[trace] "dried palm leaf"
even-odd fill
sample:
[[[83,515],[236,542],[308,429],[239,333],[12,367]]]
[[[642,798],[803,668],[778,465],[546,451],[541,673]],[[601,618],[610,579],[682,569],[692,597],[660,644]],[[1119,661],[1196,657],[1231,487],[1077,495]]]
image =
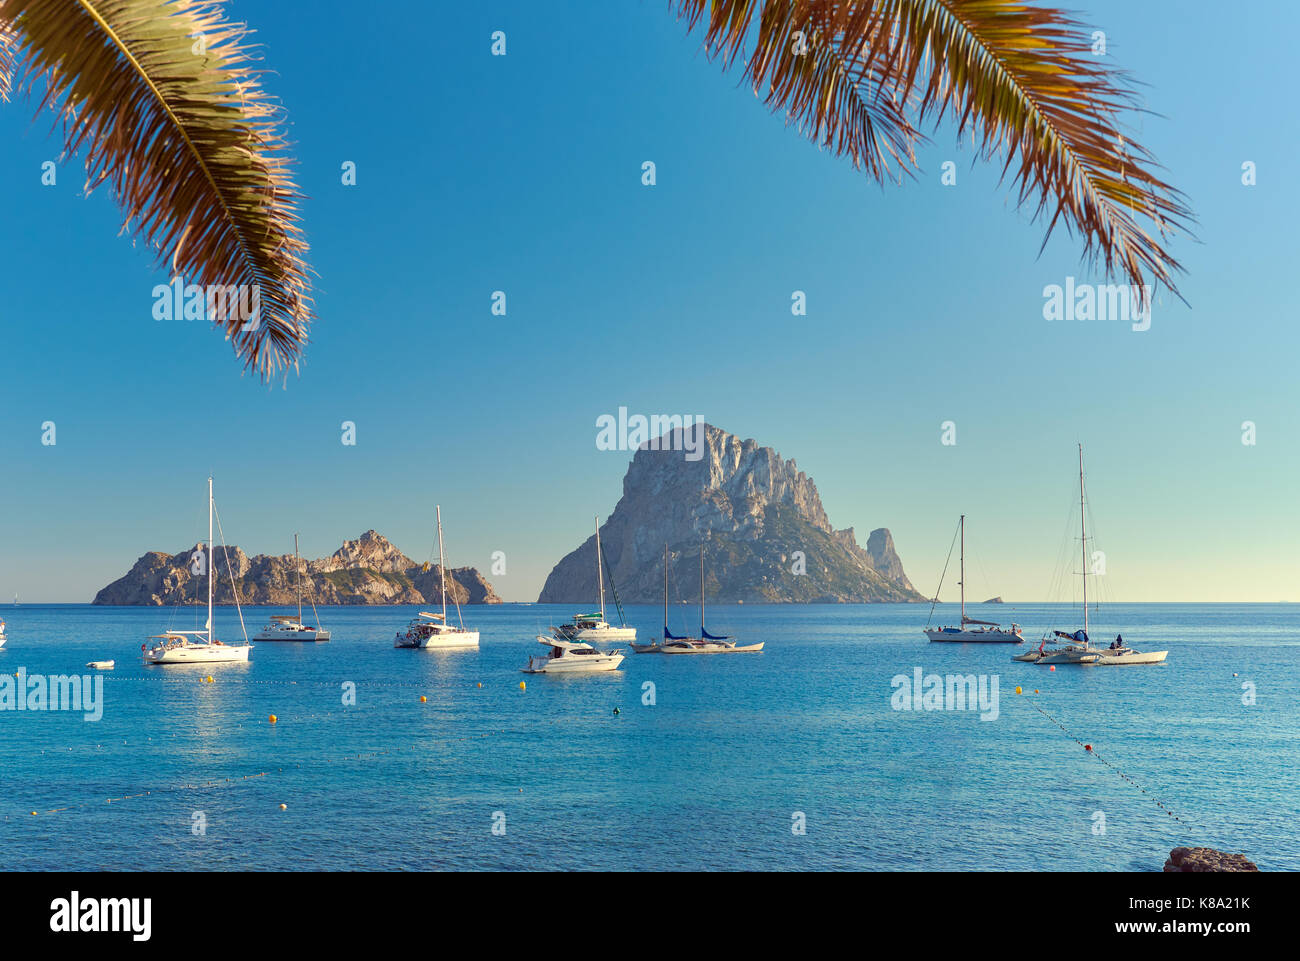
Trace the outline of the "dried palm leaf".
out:
[[[707,16],[706,51],[728,65],[748,46],[746,75],[772,108],[798,120],[807,134],[881,180],[889,171],[879,160],[885,153],[914,162],[910,147],[920,139],[917,128],[952,120],[985,159],[1005,154],[1004,178],[1010,171],[1019,204],[1032,206],[1035,217],[1049,215],[1044,246],[1058,222],[1082,237],[1084,260],[1125,278],[1140,291],[1163,284],[1176,294],[1173,274],[1183,269],[1164,246],[1169,235],[1185,228],[1191,217],[1182,195],[1159,177],[1152,155],[1126,134],[1121,119],[1141,109],[1128,77],[1094,55],[1092,33],[1066,13],[1022,0],[669,0],[690,28]],[[790,53],[789,38],[799,33],[812,47],[813,62],[828,64],[823,70]],[[864,113],[876,123],[864,125]]]
[[[105,181],[127,218],[123,228],[143,238],[187,285],[258,292],[261,315],[250,319],[228,311],[215,318],[247,367],[267,379],[298,364],[312,315],[297,205],[302,198],[289,176],[281,113],[261,88],[243,25],[226,22],[216,0],[0,0],[0,30],[8,30],[19,53],[18,72],[28,90],[41,90],[41,108],[51,108],[62,119],[66,155],[85,151],[88,191]]]

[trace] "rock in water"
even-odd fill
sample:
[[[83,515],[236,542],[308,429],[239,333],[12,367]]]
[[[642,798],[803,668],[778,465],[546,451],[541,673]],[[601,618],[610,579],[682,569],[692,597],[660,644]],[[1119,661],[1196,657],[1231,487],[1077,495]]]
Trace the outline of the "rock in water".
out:
[[[441,604],[438,564],[417,565],[384,537],[371,529],[355,540],[345,541],[340,549],[328,558],[302,561],[302,588],[304,605],[311,599],[318,605],[419,604]],[[195,574],[191,565],[195,547],[173,554],[152,551],[142,556],[126,575],[99,591],[92,603],[99,605],[172,605],[206,598],[206,574]],[[241,549],[234,546],[214,551],[218,578],[214,586],[214,602],[221,604],[235,603],[226,564],[228,558],[242,604],[284,606],[296,605],[294,555],[248,557]],[[476,569],[466,567],[446,570],[448,603],[501,603],[491,586]]]
[[[1230,854],[1204,847],[1179,847],[1173,849],[1163,868],[1166,873],[1188,872],[1193,873],[1224,872],[1258,872],[1257,866],[1241,854]]]
[[[1004,602],[1000,595],[989,599],[983,602],[987,604],[1003,604]]]
[[[699,549],[705,541],[706,597],[709,603],[924,601],[907,579],[887,528],[872,531],[865,551],[857,542],[852,528],[836,531],[826,516],[814,481],[775,451],[708,425],[698,459],[690,460],[679,429],[638,448],[624,478],[623,495],[601,530],[602,546],[621,602],[659,604],[662,598],[662,559],[665,542],[673,553],[670,574],[670,600],[696,603],[699,596]],[[592,604],[598,594],[594,534],[555,565],[540,594],[539,603]]]

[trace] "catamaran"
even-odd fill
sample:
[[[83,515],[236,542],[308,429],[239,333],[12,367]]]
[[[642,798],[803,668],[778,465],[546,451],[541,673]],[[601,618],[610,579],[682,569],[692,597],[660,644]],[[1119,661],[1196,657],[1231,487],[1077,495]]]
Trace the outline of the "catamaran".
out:
[[[704,549],[701,543],[700,563],[700,638],[674,636],[669,630],[667,624],[667,584],[665,575],[664,638],[659,647],[659,652],[665,654],[690,654],[755,653],[763,650],[764,642],[741,646],[729,636],[718,636],[710,634],[704,625]],[[667,568],[667,547],[665,547],[665,572]]]
[[[437,525],[441,604],[441,613],[420,612],[408,624],[406,630],[395,635],[394,648],[440,649],[475,648],[479,647],[479,632],[465,630],[458,601],[454,601],[458,617],[459,627],[453,627],[447,623],[447,614],[445,576],[445,564],[440,509],[440,504],[437,508]]]
[[[216,564],[213,552],[213,519],[214,507],[211,475],[208,482],[209,539],[204,549],[208,591],[207,616],[204,631],[181,631],[169,630],[147,639],[154,644],[142,644],[144,662],[152,664],[181,664],[247,662],[252,646],[248,642],[246,634],[243,644],[225,644],[216,637],[213,624],[213,594],[216,575]],[[242,628],[243,618],[232,576],[232,587]]]
[[[967,616],[964,589],[965,585],[964,548],[964,513],[959,520],[961,550],[960,556],[961,621],[959,627],[925,628],[924,632],[931,642],[980,643],[1020,643],[1024,641],[1019,625],[1012,623],[1009,629],[1002,628],[999,623],[974,619]],[[931,617],[938,600],[937,590],[931,609]]]
[[[598,613],[574,615],[573,622],[552,628],[553,634],[559,639],[597,642],[604,641],[635,641],[636,629],[626,624],[611,573],[610,584],[621,626],[616,627],[607,623],[605,615],[604,564],[600,538],[599,521],[596,517],[596,561],[598,576],[600,608]]]
[[[566,640],[538,635],[537,641],[551,648],[545,656],[529,656],[528,664],[522,671],[529,674],[599,672],[616,670],[624,659],[621,650],[601,651],[586,642]]]
[[[1082,449],[1079,444],[1079,474],[1082,570],[1081,568],[1084,627],[1072,633],[1055,630],[1046,635],[1036,652],[1027,652],[1014,659],[1045,665],[1068,664],[1106,666],[1145,665],[1165,662],[1168,651],[1144,653],[1128,647],[1119,635],[1113,644],[1107,647],[1094,647],[1090,644],[1087,592],[1088,563]],[[1051,637],[1062,639],[1067,642],[1063,647],[1047,649],[1046,644]]]
[[[254,641],[279,641],[326,642],[330,640],[330,632],[320,627],[318,614],[312,601],[313,612],[316,617],[316,625],[314,629],[302,623],[301,564],[298,545],[298,534],[295,532],[295,570],[298,613],[296,617],[292,615],[272,615],[269,624],[258,634],[254,636]]]

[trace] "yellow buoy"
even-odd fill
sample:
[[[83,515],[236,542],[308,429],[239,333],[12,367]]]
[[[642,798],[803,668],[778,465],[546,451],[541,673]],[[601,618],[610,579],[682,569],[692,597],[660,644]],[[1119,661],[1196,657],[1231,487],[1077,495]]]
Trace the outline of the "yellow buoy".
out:
[[[1020,686],[1015,687],[1015,693],[1019,695],[1023,692]]]
[[[423,695],[421,695],[419,699],[421,703],[423,703],[427,702],[427,697]]]
[[[519,683],[519,687],[521,691],[526,689],[526,684],[522,679]]]
[[[269,716],[269,723],[273,724],[277,723],[278,718],[274,713]]]

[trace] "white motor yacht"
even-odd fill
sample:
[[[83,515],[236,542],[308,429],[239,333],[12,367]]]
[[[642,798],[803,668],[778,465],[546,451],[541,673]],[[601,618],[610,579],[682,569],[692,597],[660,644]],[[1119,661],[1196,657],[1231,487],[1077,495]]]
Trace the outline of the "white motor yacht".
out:
[[[538,635],[538,642],[550,648],[546,656],[529,656],[528,664],[522,671],[529,674],[597,672],[617,670],[625,657],[619,650],[601,651],[586,642],[566,640]]]

